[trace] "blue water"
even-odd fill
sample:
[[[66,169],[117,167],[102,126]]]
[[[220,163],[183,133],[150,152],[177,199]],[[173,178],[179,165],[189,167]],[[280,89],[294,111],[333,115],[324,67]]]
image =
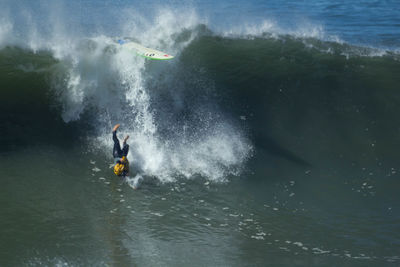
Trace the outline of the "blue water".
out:
[[[165,11],[173,11],[180,15],[189,14],[196,14],[209,28],[224,31],[228,31],[234,28],[250,25],[258,28],[263,22],[267,21],[275,25],[280,33],[290,33],[295,32],[308,34],[313,29],[318,29],[320,35],[328,39],[336,38],[347,43],[397,50],[400,44],[400,1],[394,0],[376,1],[372,0],[354,1],[326,1],[322,0],[308,1],[285,0],[279,1],[141,1],[120,0],[118,1],[78,0],[70,1],[43,1],[39,2],[25,1],[4,1],[1,5],[6,18],[16,22],[13,27],[23,34],[32,22],[41,27],[41,31],[51,31],[55,20],[62,21],[63,26],[70,32],[81,35],[112,34],[118,34],[122,32],[121,26],[134,19],[136,14],[143,15],[148,18]],[[36,14],[41,14],[40,18]]]
[[[338,36],[342,41],[370,46],[389,47],[398,48],[400,40],[400,2],[395,0],[389,1],[326,1],[322,0],[310,1],[285,1],[230,1],[226,2],[220,1],[216,4],[200,1],[197,4],[204,13],[212,13],[216,25],[255,22],[265,20],[272,20],[285,29],[296,29],[299,25],[320,26],[329,35]]]

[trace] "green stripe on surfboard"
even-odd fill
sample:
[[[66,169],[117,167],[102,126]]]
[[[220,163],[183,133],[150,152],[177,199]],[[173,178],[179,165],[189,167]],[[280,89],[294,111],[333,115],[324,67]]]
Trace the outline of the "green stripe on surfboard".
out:
[[[135,42],[122,40],[117,40],[120,45],[125,47],[134,51],[139,55],[145,58],[153,60],[168,60],[174,58],[174,56],[172,56],[164,52],[142,46],[142,45]]]

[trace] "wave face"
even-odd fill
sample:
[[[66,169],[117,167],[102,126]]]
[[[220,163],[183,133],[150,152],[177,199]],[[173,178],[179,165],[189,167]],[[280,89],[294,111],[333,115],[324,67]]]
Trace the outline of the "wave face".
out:
[[[195,99],[190,107],[183,96],[184,84],[176,83],[177,76],[169,74],[174,68],[174,63],[157,64],[156,62],[148,62],[116,44],[115,39],[104,36],[78,39],[69,43],[55,41],[51,46],[39,38],[40,48],[10,46],[2,50],[2,64],[6,69],[4,73],[17,72],[16,80],[20,79],[19,74],[27,83],[36,78],[25,77],[36,73],[41,81],[37,86],[41,90],[34,94],[36,99],[45,98],[48,105],[52,104],[57,106],[54,110],[67,123],[79,121],[94,128],[96,138],[92,145],[98,149],[111,151],[110,128],[119,121],[123,124],[123,134],[129,134],[131,147],[129,158],[142,173],[157,177],[163,181],[169,181],[179,176],[190,177],[200,175],[213,180],[224,180],[227,176],[238,174],[243,164],[250,156],[252,147],[243,130],[218,109],[213,98],[208,98],[212,89],[207,87],[208,80],[197,76],[192,82],[190,78],[186,80],[201,91],[187,90],[203,96]],[[147,32],[158,37],[157,41],[165,46],[165,50],[178,53],[194,38],[196,30],[190,30],[190,23],[165,36],[165,29],[171,28],[167,24],[176,23],[176,18],[172,14],[161,17],[157,30]],[[39,120],[48,110],[39,110],[35,117]],[[173,98],[160,96],[162,94],[173,95]],[[19,89],[9,87],[9,93]],[[11,105],[10,109],[18,109],[18,105]],[[157,92],[153,92],[157,87],[162,88]],[[166,114],[159,114],[162,109]],[[25,89],[30,86],[22,85]],[[137,34],[135,38],[141,37]]]
[[[22,108],[32,121],[48,118],[44,123],[58,124],[60,129],[68,128],[70,132],[91,137],[87,143],[101,151],[111,151],[110,128],[117,122],[122,123],[121,134],[129,134],[131,148],[130,159],[140,172],[169,182],[179,177],[194,177],[199,175],[211,180],[221,181],[241,173],[247,161],[262,151],[302,166],[321,165],[321,156],[327,163],[337,156],[366,165],[385,155],[388,163],[395,160],[392,143],[400,143],[396,134],[399,94],[398,89],[400,68],[399,57],[396,52],[350,45],[314,32],[297,34],[292,32],[277,31],[264,22],[256,32],[254,27],[222,31],[213,30],[193,12],[181,15],[167,10],[148,19],[127,8],[126,13],[136,18],[119,27],[118,36],[99,34],[89,37],[83,37],[67,28],[68,23],[60,22],[43,32],[26,25],[17,29],[11,20],[2,24],[0,34],[0,65],[4,87],[2,100],[7,114],[15,114],[4,119],[3,127],[8,129],[8,137],[17,129],[11,125]],[[166,62],[148,61],[117,45],[116,38],[127,37],[177,56],[174,60]],[[9,37],[20,30],[29,32],[28,40]],[[40,130],[44,126],[40,124],[31,126]],[[26,101],[16,99],[16,92]]]

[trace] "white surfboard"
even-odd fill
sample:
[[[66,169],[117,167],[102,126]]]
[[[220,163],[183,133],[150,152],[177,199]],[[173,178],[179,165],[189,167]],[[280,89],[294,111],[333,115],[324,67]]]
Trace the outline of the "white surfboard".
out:
[[[172,56],[164,52],[149,48],[143,46],[137,43],[131,41],[121,40],[118,40],[118,43],[126,48],[134,50],[139,55],[149,59],[156,60],[168,60],[174,58],[174,56]]]

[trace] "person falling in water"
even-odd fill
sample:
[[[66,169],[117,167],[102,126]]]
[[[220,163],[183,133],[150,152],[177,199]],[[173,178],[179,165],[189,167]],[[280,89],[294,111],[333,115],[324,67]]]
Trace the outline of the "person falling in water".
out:
[[[113,151],[113,155],[115,163],[114,169],[114,173],[118,176],[120,176],[124,177],[129,175],[129,160],[128,162],[127,157],[129,150],[129,145],[125,142],[127,141],[129,137],[128,135],[124,138],[123,143],[123,148],[121,149],[120,143],[118,139],[116,134],[117,130],[120,126],[120,124],[116,124],[114,127],[112,132],[114,144]]]

